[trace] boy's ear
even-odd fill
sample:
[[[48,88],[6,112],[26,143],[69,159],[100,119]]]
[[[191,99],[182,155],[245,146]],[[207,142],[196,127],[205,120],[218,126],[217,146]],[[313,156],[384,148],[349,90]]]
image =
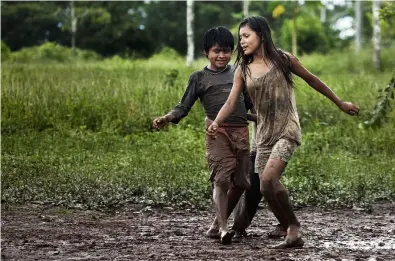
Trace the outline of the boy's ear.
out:
[[[206,58],[208,58],[208,52],[207,52],[204,50],[202,50],[202,51]]]

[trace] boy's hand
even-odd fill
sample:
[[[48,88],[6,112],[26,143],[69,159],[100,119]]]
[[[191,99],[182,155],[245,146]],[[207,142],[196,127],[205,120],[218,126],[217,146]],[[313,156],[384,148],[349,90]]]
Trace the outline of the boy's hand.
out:
[[[359,113],[360,109],[359,107],[355,105],[350,102],[341,102],[341,104],[339,106],[340,109],[347,114],[351,115],[352,116],[357,116]]]
[[[153,120],[153,128],[158,129],[160,129],[164,127],[169,121],[167,117],[166,116],[163,116],[159,117]]]
[[[216,139],[217,137],[216,133],[217,133],[219,127],[217,122],[214,121],[206,130],[206,134],[210,136],[212,139]]]

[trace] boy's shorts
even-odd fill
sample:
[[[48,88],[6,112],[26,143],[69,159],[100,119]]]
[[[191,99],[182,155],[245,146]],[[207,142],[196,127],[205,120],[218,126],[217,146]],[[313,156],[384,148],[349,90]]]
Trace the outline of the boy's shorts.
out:
[[[234,187],[239,187],[246,189],[250,187],[249,176],[249,131],[247,126],[223,126],[218,129],[217,138],[213,140],[210,135],[206,135],[206,155],[210,172],[210,179],[213,184],[230,183]],[[206,118],[206,126],[208,127],[213,122]]]
[[[298,144],[294,141],[286,139],[279,139],[273,146],[261,147],[257,147],[257,153],[255,161],[255,173],[262,173],[269,159],[278,159],[287,162],[291,159],[298,146]]]

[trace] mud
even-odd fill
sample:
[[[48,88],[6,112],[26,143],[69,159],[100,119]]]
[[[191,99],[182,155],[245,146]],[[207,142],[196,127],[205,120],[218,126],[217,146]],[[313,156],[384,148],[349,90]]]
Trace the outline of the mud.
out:
[[[324,210],[316,208],[306,208],[295,211],[303,224],[303,233],[306,244],[303,249],[273,250],[268,247],[281,241],[266,238],[266,234],[276,223],[272,214],[265,209],[260,209],[249,230],[249,235],[240,242],[224,247],[215,240],[203,238],[204,233],[213,219],[213,214],[210,210],[201,212],[186,210],[180,211],[169,208],[163,209],[152,209],[148,207],[131,206],[119,213],[106,213],[95,211],[71,210],[59,208],[46,208],[40,205],[2,207],[2,221],[1,252],[2,260],[175,260],[280,260],[284,261],[299,260],[395,260],[395,203],[376,204],[370,213],[356,209],[350,210]]]

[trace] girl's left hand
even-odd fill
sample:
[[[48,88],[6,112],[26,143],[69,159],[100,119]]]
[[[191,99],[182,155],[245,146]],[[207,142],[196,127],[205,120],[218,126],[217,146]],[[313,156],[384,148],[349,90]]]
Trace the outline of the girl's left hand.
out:
[[[214,121],[206,130],[206,134],[212,139],[216,139],[217,135],[216,136],[219,127],[218,123]]]
[[[342,102],[339,106],[340,109],[347,114],[351,115],[352,116],[357,116],[359,114],[360,108],[352,103],[350,102]]]

